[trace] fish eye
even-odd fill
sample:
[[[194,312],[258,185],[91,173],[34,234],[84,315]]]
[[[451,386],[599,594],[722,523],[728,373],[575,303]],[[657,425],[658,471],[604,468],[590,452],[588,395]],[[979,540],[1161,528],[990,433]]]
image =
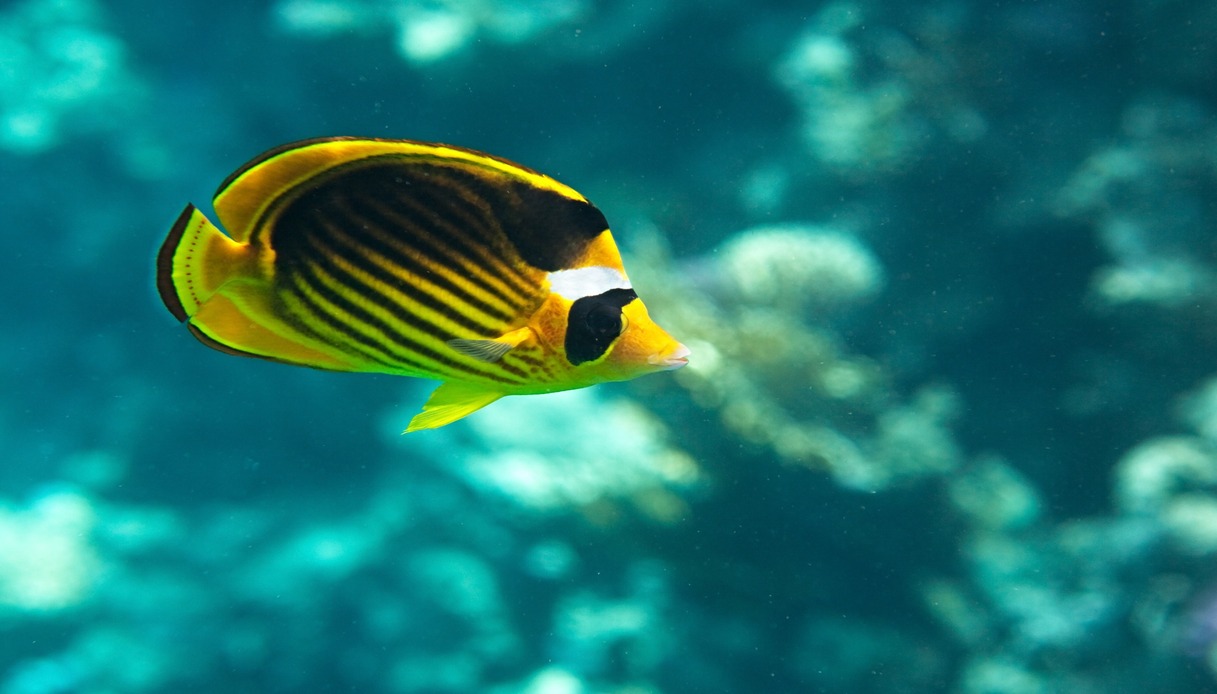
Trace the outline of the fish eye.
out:
[[[625,326],[621,310],[618,306],[601,304],[589,311],[585,319],[586,326],[593,337],[597,339],[614,338],[623,332]]]
[[[564,342],[567,359],[574,365],[597,360],[605,356],[619,336],[625,331],[627,320],[622,309],[638,297],[630,288],[615,288],[598,295],[581,297],[572,303],[568,316],[568,326]]]

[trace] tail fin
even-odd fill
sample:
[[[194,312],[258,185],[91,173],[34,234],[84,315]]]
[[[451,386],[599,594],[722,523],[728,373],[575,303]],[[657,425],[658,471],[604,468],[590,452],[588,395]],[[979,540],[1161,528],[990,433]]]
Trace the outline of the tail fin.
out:
[[[272,297],[270,269],[263,266],[264,258],[259,249],[233,240],[227,236],[193,205],[188,205],[172,228],[158,254],[157,265],[157,287],[164,304],[175,317],[186,323],[195,337],[208,346],[223,352],[330,370],[353,371],[376,370],[339,349],[307,338],[284,323],[279,316]]]
[[[194,205],[187,205],[172,228],[158,254],[157,267],[157,287],[163,302],[170,312],[181,321],[188,321],[229,279],[250,269],[250,250],[247,245],[234,242],[225,235],[200,211]]]

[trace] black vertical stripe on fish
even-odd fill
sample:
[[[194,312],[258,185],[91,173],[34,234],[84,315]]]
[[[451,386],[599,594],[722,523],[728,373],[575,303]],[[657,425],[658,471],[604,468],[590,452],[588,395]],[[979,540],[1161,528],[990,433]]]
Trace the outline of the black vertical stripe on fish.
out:
[[[292,223],[291,231],[283,234],[278,240],[279,254],[275,261],[285,267],[302,260],[317,260],[319,255],[334,253],[342,255],[361,267],[366,272],[416,303],[437,313],[449,315],[469,329],[485,336],[495,331],[499,324],[512,320],[514,316],[486,303],[435,272],[431,268],[407,255],[397,253],[379,237],[379,233],[363,226],[359,220],[347,218],[343,227],[319,213]],[[380,256],[386,264],[396,266],[421,278],[463,301],[486,316],[489,321],[475,322],[450,302],[445,302],[425,287],[417,286],[377,265],[369,254]],[[325,249],[315,249],[317,242],[325,242]],[[358,235],[350,233],[349,229],[357,229]]]
[[[441,269],[469,284],[470,288],[486,295],[487,300],[475,295],[448,277],[441,277],[450,290],[471,305],[506,322],[510,322],[520,314],[534,308],[535,288],[524,293],[502,280],[509,279],[509,271],[505,268],[487,267],[487,262],[474,258],[465,259],[431,239],[410,238],[411,246],[426,255],[425,263],[409,254],[405,240],[389,236],[384,230],[400,228],[404,225],[413,223],[406,210],[390,210],[377,203],[371,203],[353,214],[353,218],[368,224],[377,236],[376,241],[388,245],[376,248],[383,255],[404,266],[412,266],[424,269],[415,273],[429,278]],[[500,303],[506,310],[494,307],[489,301]]]
[[[296,281],[307,287],[307,291],[296,288],[295,296],[303,302],[307,302],[317,319],[324,323],[339,335],[352,339],[410,368],[417,369],[425,373],[458,373],[503,383],[512,383],[511,379],[470,367],[447,357],[421,343],[391,329],[377,317],[332,289],[318,273],[325,272],[315,267],[309,267],[307,272],[297,276]],[[372,336],[357,329],[358,324],[376,330],[423,362],[401,354]],[[330,305],[328,309],[317,301],[322,300]],[[335,341],[330,337],[324,340],[330,345]],[[309,296],[310,291],[316,298]]]
[[[477,265],[471,272],[472,259],[466,264],[423,236],[403,238],[389,231],[408,227],[413,221],[402,216],[399,210],[388,210],[378,203],[370,202],[364,206],[347,212],[356,229],[361,232],[359,242],[369,246],[377,253],[396,265],[403,267],[448,291],[461,301],[502,322],[512,322],[523,312],[534,308],[533,302],[527,295],[509,296],[503,287],[496,287],[492,280],[496,276],[485,273],[483,265]],[[499,308],[459,284],[454,277],[469,283],[473,289],[488,295],[507,308]],[[409,252],[411,247],[423,253],[424,261]],[[443,275],[437,270],[446,270],[452,277]]]
[[[380,343],[354,330],[331,311],[320,305],[310,292],[311,288],[305,289],[303,277],[297,276],[292,279],[292,286],[279,294],[279,301],[283,308],[286,322],[294,330],[313,341],[327,345],[343,353],[399,371],[404,368],[427,374],[430,367],[397,354],[386,351]],[[314,326],[313,322],[323,324],[325,331]],[[339,342],[334,339],[335,333],[345,339]]]
[[[530,366],[540,366],[544,363],[543,360],[528,353],[523,351],[509,352],[511,359]]]
[[[336,256],[318,248],[311,261],[303,263],[301,277],[318,296],[346,315],[345,319],[372,329],[397,345],[438,365],[446,366],[464,373],[506,383],[513,381],[495,373],[478,368],[471,362],[457,361],[447,354],[410,337],[333,287],[321,277],[321,273],[328,275],[334,284],[346,291],[376,305],[383,310],[391,311],[383,296],[366,285],[348,270],[335,261]],[[393,316],[413,328],[415,333],[430,336],[441,344],[454,337],[451,333],[425,320],[421,316],[402,310],[392,312]],[[499,365],[498,371],[505,371],[520,378],[526,375],[519,369]],[[378,343],[381,350],[391,356],[397,353],[386,345]],[[344,334],[352,334],[349,323]],[[357,330],[352,332],[375,339]],[[442,371],[442,367],[434,370]]]
[[[500,299],[517,313],[533,307],[525,303],[525,297],[536,292],[533,288],[517,297],[509,297],[481,276],[452,261],[450,255],[435,244],[431,226],[387,210],[384,204],[377,202],[377,184],[384,180],[384,175],[367,178],[367,187],[348,188],[351,183],[361,183],[366,179],[347,180],[357,172],[345,174],[341,185],[321,185],[300,196],[281,212],[275,227],[284,231],[277,233],[273,243],[278,251],[291,254],[292,229],[317,218],[331,219],[347,233],[366,245],[375,245],[378,252],[422,277],[426,277],[474,307],[505,322],[517,317],[490,306],[447,278],[434,272],[432,265],[450,268],[451,272]],[[387,240],[416,248],[428,258],[424,262],[408,252],[391,252],[384,245]],[[486,263],[471,258],[470,262],[484,268]],[[498,274],[505,269],[499,262]],[[357,196],[353,191],[364,191]],[[373,228],[363,228],[364,223]]]
[[[499,225],[492,208],[493,202],[453,178],[452,168],[428,167],[416,172],[413,167],[391,177],[395,185],[383,186],[390,176],[378,177],[368,182],[369,186],[380,184],[384,188],[382,194],[365,196],[370,203],[377,205],[383,214],[399,211],[419,229],[418,240],[442,244],[467,259],[471,265],[491,270],[489,275],[511,285],[510,289],[523,299],[534,295],[535,287],[506,261],[517,254]],[[429,225],[417,221],[420,216],[429,221]],[[457,199],[463,201],[462,206],[456,203]],[[403,214],[412,209],[413,215]]]
[[[453,191],[461,196],[462,206],[437,194],[443,191],[432,190],[418,195],[399,195],[396,199],[404,212],[412,212],[414,217],[422,215],[434,224],[434,233],[428,235],[428,240],[467,260],[470,265],[486,269],[488,277],[506,285],[505,289],[522,298],[531,297],[535,292],[535,284],[520,272],[518,256],[495,221],[486,201],[469,196],[468,191],[461,190]]]
[[[406,321],[410,315],[416,315],[400,302],[394,300],[385,293],[393,292],[445,319],[482,337],[498,336],[497,325],[511,316],[485,314],[490,318],[497,318],[499,322],[490,324],[479,322],[460,310],[441,293],[430,292],[409,282],[386,267],[392,260],[379,256],[377,250],[360,245],[343,231],[319,219],[307,232],[310,243],[319,253],[342,258],[359,271],[366,274],[374,284],[360,280],[361,287],[351,287],[369,301],[375,303],[398,319]]]
[[[324,329],[314,328],[325,341],[341,349],[352,341],[381,356],[376,360],[394,362],[410,366],[416,365],[427,371],[435,371],[435,364],[417,361],[403,354],[423,354],[414,344],[403,344],[393,336],[386,326],[366,310],[334,291],[322,275],[326,270],[309,263],[289,279],[290,294],[309,310],[313,320],[321,323]],[[378,339],[374,333],[380,333],[383,339]],[[336,278],[331,277],[331,281],[338,283]]]
[[[403,333],[347,295],[350,294],[367,303],[374,303],[379,294],[365,285],[346,269],[342,267],[331,250],[323,246],[314,246],[316,252],[311,260],[302,263],[299,267],[302,271],[292,278],[303,283],[319,297],[323,298],[343,315],[335,315],[349,331],[361,325],[368,330],[382,335],[386,341],[376,341],[379,348],[387,354],[396,354],[393,345],[417,353],[423,353],[427,348],[417,341],[406,337]],[[409,312],[393,316],[413,329],[413,334],[428,335],[441,342],[451,339],[448,333],[439,330],[432,324]],[[353,331],[376,340],[364,331]],[[389,310],[385,304],[377,304],[383,310]]]
[[[195,206],[188,204],[174,224],[158,252],[157,259],[157,288],[163,302],[172,315],[181,322],[185,322],[190,318],[182,303],[173,279],[174,260],[184,233],[194,216]],[[206,343],[218,349],[222,344],[208,338]]]
[[[415,364],[433,372],[435,365],[415,360],[408,356],[419,352],[410,345],[402,345],[383,327],[376,324],[376,317],[335,291],[322,275],[326,270],[310,264],[291,278],[292,295],[311,311],[313,319],[322,323],[324,327],[332,332],[327,336],[318,328],[319,333],[328,343],[342,349],[350,340],[379,355],[378,361],[410,366]],[[337,283],[338,279],[331,277],[331,281]]]

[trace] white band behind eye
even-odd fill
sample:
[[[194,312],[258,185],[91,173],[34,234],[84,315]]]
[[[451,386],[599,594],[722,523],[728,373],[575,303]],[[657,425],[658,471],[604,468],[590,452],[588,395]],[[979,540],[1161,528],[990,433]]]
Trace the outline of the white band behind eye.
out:
[[[627,277],[620,271],[614,268],[603,266],[592,266],[552,272],[548,275],[551,291],[571,301],[590,296],[596,296],[612,289],[627,289],[632,288]]]

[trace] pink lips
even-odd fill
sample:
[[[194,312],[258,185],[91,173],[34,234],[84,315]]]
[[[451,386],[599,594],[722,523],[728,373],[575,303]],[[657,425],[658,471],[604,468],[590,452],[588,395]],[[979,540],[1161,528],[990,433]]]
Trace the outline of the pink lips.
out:
[[[652,363],[665,370],[672,370],[680,368],[688,364],[688,357],[691,352],[684,344],[678,344],[677,348],[670,353],[665,359],[653,359]]]

